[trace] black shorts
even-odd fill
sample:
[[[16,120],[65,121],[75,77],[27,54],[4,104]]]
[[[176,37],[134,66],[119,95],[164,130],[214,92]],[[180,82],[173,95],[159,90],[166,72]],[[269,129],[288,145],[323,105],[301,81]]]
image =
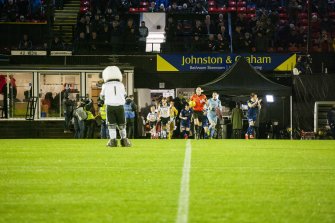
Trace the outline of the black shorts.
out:
[[[156,126],[157,122],[158,121],[150,122],[149,120],[150,129],[151,129]]]
[[[166,125],[170,120],[170,117],[166,117],[165,119],[165,117],[161,117],[161,121],[162,125]]]
[[[202,121],[204,117],[203,111],[194,111],[193,116],[194,119],[198,119],[200,123],[201,121],[202,123]]]
[[[122,105],[118,106],[111,106],[107,105],[106,110],[107,116],[107,120],[108,124],[112,124],[123,125],[126,123],[125,118],[124,107]]]

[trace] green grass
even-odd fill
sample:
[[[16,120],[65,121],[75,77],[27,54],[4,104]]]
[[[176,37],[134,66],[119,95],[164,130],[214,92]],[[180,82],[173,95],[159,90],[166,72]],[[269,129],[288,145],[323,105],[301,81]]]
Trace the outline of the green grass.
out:
[[[177,216],[180,186],[185,152],[186,140],[133,140],[133,147],[125,148],[109,149],[105,147],[106,140],[0,140],[0,222],[122,222],[146,223],[175,222]],[[250,222],[268,222],[309,223],[335,222],[335,141],[325,141],[219,140],[192,140],[192,153],[190,183],[189,222],[227,222],[231,223]]]

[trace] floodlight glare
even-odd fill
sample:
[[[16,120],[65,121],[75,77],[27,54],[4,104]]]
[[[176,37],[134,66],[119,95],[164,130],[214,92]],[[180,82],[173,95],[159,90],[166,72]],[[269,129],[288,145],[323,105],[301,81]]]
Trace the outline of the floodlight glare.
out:
[[[267,102],[271,102],[270,103],[274,102],[274,99],[273,95],[266,95],[266,98]]]

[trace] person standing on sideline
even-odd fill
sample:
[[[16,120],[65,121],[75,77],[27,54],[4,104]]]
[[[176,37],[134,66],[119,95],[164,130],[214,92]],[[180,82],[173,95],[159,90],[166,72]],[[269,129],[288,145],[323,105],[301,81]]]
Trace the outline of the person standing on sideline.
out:
[[[190,100],[195,102],[195,106],[193,108],[194,113],[193,114],[195,130],[195,138],[199,140],[200,136],[202,128],[202,120],[204,119],[203,116],[204,105],[205,105],[207,100],[206,95],[202,94],[203,90],[199,87],[197,87],[196,90],[196,94],[193,95]]]
[[[106,104],[107,117],[107,121],[109,132],[110,138],[106,146],[113,147],[117,147],[118,143],[116,138],[117,136],[117,127],[122,140],[120,142],[122,147],[130,147],[131,145],[130,141],[127,138],[125,118],[124,105],[126,101],[125,100],[126,93],[124,85],[122,82],[122,74],[120,70],[117,66],[109,66],[104,69],[102,74],[104,82],[100,95],[100,99],[104,100],[104,104]]]
[[[241,104],[238,102],[237,101],[236,106],[232,111],[232,116],[231,116],[233,132],[233,139],[241,139],[242,137],[243,119],[243,112],[241,108],[240,109]]]
[[[106,117],[107,119],[106,109],[106,105],[105,105],[103,100],[99,100],[98,103],[99,110],[99,114],[101,118],[101,122],[100,135],[101,139],[105,139],[109,138],[109,134],[106,121],[107,123]]]
[[[334,140],[335,138],[335,105],[333,105],[331,109],[327,112],[327,120],[330,127],[333,138]]]
[[[146,52],[146,40],[149,33],[149,31],[147,27],[145,25],[145,21],[142,21],[140,26],[139,29],[139,39],[138,46],[139,52]]]
[[[248,110],[247,115],[249,126],[245,135],[245,139],[253,139],[254,137],[254,127],[257,117],[258,111],[261,107],[260,102],[261,104],[262,99],[258,99],[257,94],[253,93],[251,93],[250,98],[250,100],[248,100]]]
[[[69,99],[69,91],[66,91],[64,95],[63,104],[63,109],[65,121],[64,126],[64,133],[71,133],[70,129],[70,125],[73,113],[74,102],[73,101]]]
[[[3,94],[3,106],[2,111],[1,118],[8,118],[8,104],[7,95],[8,97],[7,90],[7,80],[5,75],[0,74],[0,94]]]
[[[218,119],[217,113],[217,109],[222,109],[221,102],[218,97],[219,96],[216,91],[212,93],[212,98],[211,98],[207,101],[207,105],[208,109],[207,116],[209,123],[210,124],[208,130],[209,128],[209,137],[212,138],[214,137],[215,132]]]
[[[134,102],[133,99],[134,99],[132,95],[131,95],[126,98],[126,103],[124,104],[124,108],[126,120],[126,126],[127,134],[128,138],[129,138],[133,139],[135,134],[135,120],[137,108],[137,106]]]
[[[9,90],[10,95],[10,99],[16,101],[17,95],[17,91],[16,80],[12,74],[10,76],[9,74],[10,82],[10,92]]]

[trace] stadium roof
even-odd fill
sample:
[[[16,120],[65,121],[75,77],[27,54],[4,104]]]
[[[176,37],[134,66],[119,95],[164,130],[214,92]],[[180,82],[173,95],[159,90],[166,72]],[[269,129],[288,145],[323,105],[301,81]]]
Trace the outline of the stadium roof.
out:
[[[205,92],[211,92],[216,91],[221,94],[235,96],[250,95],[250,93],[254,92],[260,95],[271,94],[281,96],[288,96],[292,94],[292,88],[274,82],[270,80],[264,76],[250,65],[245,58],[241,57],[230,69],[225,72],[220,76],[214,80],[208,83],[201,85]]]

